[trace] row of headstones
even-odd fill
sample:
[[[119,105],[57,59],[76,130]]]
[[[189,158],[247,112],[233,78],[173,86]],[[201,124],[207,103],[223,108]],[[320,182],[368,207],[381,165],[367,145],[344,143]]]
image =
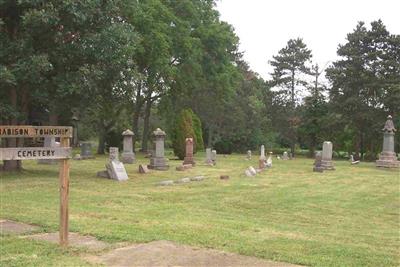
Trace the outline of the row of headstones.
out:
[[[250,166],[244,171],[245,175],[249,177],[254,176],[258,173],[262,171],[272,167],[272,152],[269,153],[269,157],[267,158],[266,159],[265,150],[265,146],[263,145],[262,144],[260,150],[259,165],[257,169],[252,166]],[[251,152],[252,151],[248,150],[246,159],[249,160],[251,160]]]
[[[383,146],[382,151],[379,155],[379,159],[376,162],[376,167],[393,168],[400,168],[400,162],[397,158],[394,148],[395,139],[394,138],[396,130],[391,115],[388,115],[387,120],[382,130],[384,134],[383,135]],[[323,143],[322,155],[320,151],[316,155],[316,159],[314,165],[314,171],[320,172],[324,170],[334,170],[332,159],[332,143],[327,141]],[[351,154],[350,159],[351,164],[357,164],[360,162],[355,160]]]
[[[131,164],[135,161],[132,149],[132,139],[133,133],[128,130],[124,132],[124,150],[122,154],[122,162],[119,161],[118,152],[118,148],[114,147],[110,147],[109,157],[109,161],[106,165],[106,170],[98,172],[96,176],[114,179],[120,181],[127,180],[128,178],[123,162]],[[148,169],[163,170],[169,169],[169,165],[167,164],[167,160],[164,155],[164,150],[165,132],[158,128],[158,129],[153,132],[155,150],[151,156],[149,165],[139,165],[139,173],[148,173]],[[193,138],[186,138],[186,152],[183,164],[177,167],[177,170],[184,170],[195,165],[193,154]],[[216,150],[212,150],[208,148],[206,150],[206,163],[213,166],[216,165],[216,158],[217,154]]]

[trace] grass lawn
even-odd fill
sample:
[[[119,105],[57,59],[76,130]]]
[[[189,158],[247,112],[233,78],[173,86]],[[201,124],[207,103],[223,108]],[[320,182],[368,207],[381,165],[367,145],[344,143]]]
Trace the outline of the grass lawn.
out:
[[[364,163],[352,166],[346,161],[335,161],[336,170],[319,173],[312,173],[312,159],[299,159],[291,161],[273,161],[273,168],[251,178],[243,176],[244,169],[250,165],[257,166],[257,157],[252,162],[244,161],[245,155],[218,156],[216,167],[202,166],[204,153],[197,155],[198,166],[186,172],[178,172],[174,169],[181,161],[170,160],[171,169],[167,171],[156,171],[143,175],[137,174],[138,164],[125,165],[130,179],[126,182],[117,182],[96,177],[96,172],[104,169],[107,157],[98,157],[94,160],[71,161],[70,204],[70,231],[91,235],[108,242],[146,242],[156,240],[170,240],[179,243],[222,250],[279,261],[315,266],[400,266],[400,170],[383,170],[375,168],[374,163]],[[17,173],[0,173],[1,218],[39,225],[44,232],[57,231],[59,221],[58,166],[39,165],[34,161],[24,161],[25,172]],[[52,265],[56,262],[70,266],[86,264],[78,256],[85,252],[74,248],[63,251],[54,245],[3,235],[1,239],[0,266]],[[157,181],[179,178],[204,174],[208,180],[166,187],[154,186]],[[225,181],[219,180],[219,174],[229,174],[230,180]],[[139,154],[138,163],[149,162]]]

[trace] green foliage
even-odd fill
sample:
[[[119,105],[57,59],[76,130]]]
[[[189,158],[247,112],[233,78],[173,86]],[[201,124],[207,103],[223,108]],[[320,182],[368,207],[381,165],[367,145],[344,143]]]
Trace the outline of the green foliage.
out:
[[[213,148],[220,154],[231,154],[233,151],[233,143],[229,140],[225,139],[221,139],[214,144]]]
[[[187,138],[194,138],[194,147],[196,143],[196,138],[193,127],[192,110],[186,109],[181,111],[176,120],[174,131],[172,137],[174,154],[180,159],[183,159],[185,156],[185,151],[186,147],[185,140]]]
[[[380,130],[385,121],[388,114],[392,114],[394,118],[400,116],[398,101],[400,97],[400,92],[397,88],[400,82],[400,36],[389,33],[381,20],[372,22],[369,30],[363,22],[359,23],[353,32],[347,35],[347,42],[339,47],[337,52],[340,57],[327,71],[327,76],[332,84],[329,93],[331,112],[337,114],[341,119],[336,123],[343,125],[352,130],[354,134],[351,140],[353,151],[362,155],[367,149],[371,152],[379,152],[382,138]],[[332,129],[343,129],[337,126]],[[368,154],[368,158],[374,158]]]
[[[304,77],[306,75],[310,73],[309,65],[312,56],[311,52],[301,38],[289,40],[286,47],[282,48],[270,63],[274,68],[272,75],[271,85],[278,89],[274,94],[274,102],[280,107],[276,110],[279,116],[273,116],[274,119],[273,124],[277,130],[285,140],[291,147],[291,152],[294,153],[296,143],[298,138],[297,131],[300,123],[300,119],[297,113],[296,104],[300,102],[299,91],[307,86],[307,82]],[[280,112],[283,108],[284,112]]]
[[[191,112],[192,121],[193,125],[193,129],[195,138],[194,154],[195,153],[200,150],[204,150],[204,144],[202,130],[202,124],[200,118],[190,109],[187,110],[190,112]]]
[[[314,157],[314,152],[317,146],[323,142],[324,133],[327,131],[327,122],[328,106],[326,101],[325,103],[325,98],[321,92],[315,91],[313,95],[306,97],[304,103],[302,107],[301,118],[301,124],[298,131],[299,135],[307,145],[310,151],[309,157]]]

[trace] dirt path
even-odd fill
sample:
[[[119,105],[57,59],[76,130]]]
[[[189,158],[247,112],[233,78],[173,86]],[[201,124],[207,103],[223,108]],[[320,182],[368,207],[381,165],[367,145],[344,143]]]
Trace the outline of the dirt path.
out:
[[[216,250],[199,248],[183,245],[179,245],[170,241],[155,241],[143,244],[127,245],[122,243],[118,244],[110,244],[96,239],[90,236],[83,236],[77,233],[69,233],[69,242],[70,246],[87,248],[89,253],[95,253],[98,255],[88,254],[83,257],[89,262],[95,264],[102,264],[106,266],[115,266],[122,267],[135,266],[148,267],[185,266],[189,267],[194,266],[198,267],[203,266],[211,267],[216,266],[251,266],[258,267],[262,266],[269,267],[282,267],[299,266],[286,263],[269,261],[263,259],[235,254]],[[58,243],[59,233],[44,233],[29,235],[25,235],[40,230],[37,226],[0,219],[0,227],[2,233],[13,234],[20,235],[22,237],[54,243]]]
[[[116,249],[100,256],[90,256],[86,258],[89,262],[101,264],[108,266],[141,266],[145,267],[162,266],[205,266],[209,267],[214,266],[249,266],[282,267],[297,266],[287,263],[275,262],[252,257],[245,256],[208,249],[196,248],[184,245],[179,245],[169,241],[155,241],[149,243],[130,246]]]

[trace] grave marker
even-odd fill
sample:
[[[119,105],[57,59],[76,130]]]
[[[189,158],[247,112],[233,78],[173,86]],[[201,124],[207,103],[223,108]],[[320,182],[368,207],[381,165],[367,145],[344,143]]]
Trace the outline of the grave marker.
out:
[[[194,143],[193,138],[186,138],[185,142],[186,144],[186,155],[184,159],[183,165],[190,164],[193,166],[195,166],[195,164],[193,156],[193,147]]]
[[[148,166],[149,169],[164,170],[170,169],[164,156],[164,142],[166,133],[159,128],[157,128],[153,133],[155,150],[150,159],[150,163]]]
[[[333,170],[335,169],[333,163],[332,158],[333,146],[331,142],[329,141],[324,141],[323,146],[322,154],[322,158],[321,162],[322,166],[325,170]]]
[[[397,160],[397,158],[396,154],[394,150],[394,145],[395,141],[394,137],[396,130],[393,123],[391,115],[388,115],[387,120],[382,131],[384,132],[383,145],[382,153],[380,153],[379,158],[376,162],[376,167],[396,168],[400,168],[400,161]]]
[[[122,162],[128,164],[133,164],[135,160],[135,155],[133,151],[133,139],[134,133],[128,129],[122,133],[123,139],[123,145]]]

